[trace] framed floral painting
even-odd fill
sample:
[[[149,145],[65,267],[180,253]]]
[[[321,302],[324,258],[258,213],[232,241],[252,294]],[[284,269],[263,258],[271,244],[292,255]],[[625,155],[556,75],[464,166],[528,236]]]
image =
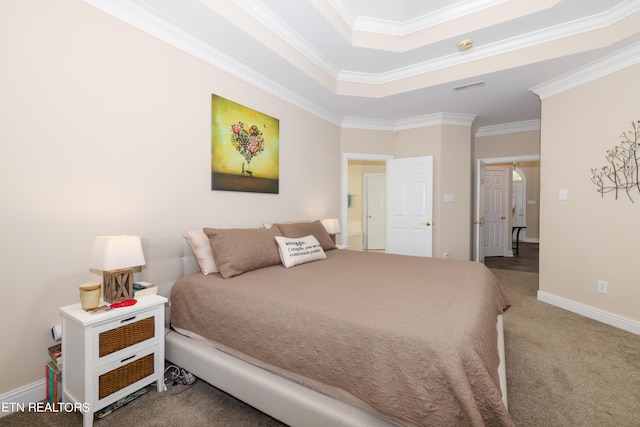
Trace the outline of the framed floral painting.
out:
[[[238,191],[268,193],[279,194],[279,120],[219,96],[212,95],[211,163],[212,177],[212,190]]]

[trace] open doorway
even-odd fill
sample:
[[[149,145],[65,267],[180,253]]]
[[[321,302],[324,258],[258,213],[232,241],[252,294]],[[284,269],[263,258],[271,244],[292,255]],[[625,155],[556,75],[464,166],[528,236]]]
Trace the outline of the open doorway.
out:
[[[432,257],[433,236],[431,224],[433,212],[433,156],[423,156],[395,159],[389,155],[377,155],[343,154],[343,205],[342,222],[345,228],[340,237],[343,246],[357,251],[362,243],[362,250],[373,250],[391,253]],[[373,212],[379,212],[383,217],[381,221],[377,221]],[[363,181],[369,185],[365,188]]]
[[[376,206],[380,207],[380,199],[371,200],[371,193],[367,191],[369,186],[373,189],[375,182],[375,176],[383,176],[386,172],[386,161],[394,158],[390,155],[383,155],[352,153],[344,153],[343,158],[343,168],[342,172],[343,182],[343,199],[341,222],[343,231],[340,237],[340,243],[352,250],[367,250],[368,238],[371,236],[378,240],[375,248],[385,244],[379,242],[380,237],[379,233],[369,229],[374,223],[368,224],[369,206],[370,201],[373,209]],[[385,226],[383,221],[382,230]],[[378,218],[370,218],[373,220]]]
[[[489,255],[485,259],[485,264],[492,265],[496,262],[508,263],[504,265],[522,263],[531,265],[523,268],[531,268],[537,271],[539,236],[539,206],[540,158],[539,154],[529,156],[521,156],[480,159],[485,165],[502,166],[510,170],[509,179],[504,182],[509,188],[508,196],[509,208],[505,220],[508,232],[504,236],[504,246],[508,249],[505,255],[493,257]],[[520,226],[519,253],[515,251],[515,232]],[[487,196],[483,194],[476,194],[484,201]]]

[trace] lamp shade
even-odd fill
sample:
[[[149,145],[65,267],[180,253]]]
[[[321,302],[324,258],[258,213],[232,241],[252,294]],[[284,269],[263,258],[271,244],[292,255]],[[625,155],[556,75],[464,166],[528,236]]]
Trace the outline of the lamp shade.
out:
[[[321,221],[321,222],[329,234],[335,234],[340,233],[340,229],[339,220],[337,219],[325,219]]]
[[[140,237],[136,236],[122,235],[124,236],[99,236],[95,238],[91,259],[90,267],[99,270],[108,271],[144,265],[145,261]]]

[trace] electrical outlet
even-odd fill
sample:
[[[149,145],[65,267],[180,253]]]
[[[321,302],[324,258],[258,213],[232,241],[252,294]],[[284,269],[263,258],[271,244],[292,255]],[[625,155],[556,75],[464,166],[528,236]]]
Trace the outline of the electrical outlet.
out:
[[[598,293],[605,294],[607,294],[608,290],[608,284],[606,281],[598,280],[597,285],[597,289]]]
[[[445,251],[444,254],[444,258],[446,259],[450,258],[450,253],[449,251]]]

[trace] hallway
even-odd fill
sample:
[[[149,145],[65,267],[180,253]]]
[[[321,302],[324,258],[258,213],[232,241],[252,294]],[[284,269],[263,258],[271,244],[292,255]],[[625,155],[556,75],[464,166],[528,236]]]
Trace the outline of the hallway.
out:
[[[519,254],[512,257],[485,257],[485,265],[490,268],[494,268],[501,269],[519,271],[532,272],[539,273],[539,243],[519,243]]]

